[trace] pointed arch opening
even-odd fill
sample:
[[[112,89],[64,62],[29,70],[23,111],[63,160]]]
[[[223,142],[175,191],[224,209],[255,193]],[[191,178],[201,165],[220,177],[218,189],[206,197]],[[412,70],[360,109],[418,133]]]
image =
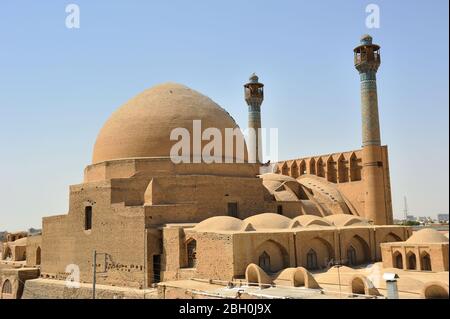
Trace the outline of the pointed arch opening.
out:
[[[298,166],[296,161],[293,161],[292,165],[291,163],[290,172],[290,176],[294,178],[297,178],[299,175],[299,171]]]
[[[347,264],[352,266],[364,264],[368,263],[370,260],[370,249],[367,243],[363,238],[358,235],[354,235],[348,244],[346,252]]]
[[[411,252],[409,252],[406,257],[407,263],[407,269],[410,270],[416,270],[417,268],[416,256],[415,253]]]
[[[305,160],[301,160],[299,167],[299,176],[303,175],[307,173],[306,167],[306,163]]]
[[[423,252],[421,255],[421,270],[424,271],[432,271],[431,259],[430,255],[426,252]]]
[[[6,279],[3,284],[2,287],[1,295],[1,299],[12,299],[12,285],[9,279]]]
[[[322,158],[319,158],[316,163],[316,175],[320,177],[325,177],[325,169],[324,164]]]
[[[281,174],[284,175],[288,176],[289,174],[289,169],[286,162],[284,162],[281,168]]]
[[[329,182],[336,183],[337,181],[337,174],[336,163],[334,160],[332,156],[329,156],[326,163],[326,171],[327,179]]]
[[[348,162],[345,158],[343,154],[341,154],[338,160],[338,179],[339,183],[345,183],[349,181],[349,173]]]
[[[361,159],[357,158],[356,154],[353,152],[350,157],[350,181],[357,181],[361,180],[361,174],[362,164]]]
[[[334,251],[332,245],[328,241],[324,239],[319,237],[315,237],[315,238],[308,240],[307,246],[305,248],[306,254],[301,258],[307,262],[302,265],[308,269],[308,270],[312,270],[323,269],[328,267],[331,260],[334,259]]]
[[[311,158],[309,162],[309,174],[316,175],[316,160],[313,158]]]
[[[403,256],[400,251],[396,251],[393,255],[393,266],[394,268],[403,269]]]

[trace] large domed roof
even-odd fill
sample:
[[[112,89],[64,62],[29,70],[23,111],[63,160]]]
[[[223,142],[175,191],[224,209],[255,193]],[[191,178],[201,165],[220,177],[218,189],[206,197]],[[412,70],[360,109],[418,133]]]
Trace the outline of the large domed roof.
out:
[[[202,131],[209,127],[218,128],[222,133],[222,139],[225,135],[224,128],[236,128],[237,125],[234,120],[224,109],[207,97],[183,85],[172,83],[158,85],[143,92],[130,100],[114,112],[106,122],[98,135],[94,148],[93,157],[93,164],[109,160],[131,158],[154,157],[169,157],[171,148],[178,141],[170,141],[171,130],[178,127],[185,128],[192,134],[193,120],[201,120]],[[224,141],[222,140],[223,157],[225,155],[224,148]],[[210,142],[202,141],[202,147]],[[193,152],[191,148],[191,156]]]

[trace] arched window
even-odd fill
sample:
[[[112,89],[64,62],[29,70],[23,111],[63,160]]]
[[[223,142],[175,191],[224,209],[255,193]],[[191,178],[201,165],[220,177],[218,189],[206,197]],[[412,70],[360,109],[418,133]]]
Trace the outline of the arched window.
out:
[[[12,287],[11,283],[8,279],[4,281],[2,288],[1,298],[4,299],[8,299],[12,298]]]
[[[85,230],[90,230],[92,227],[92,206],[86,206],[85,209]]]
[[[263,251],[263,252],[259,257],[259,263],[258,263],[261,268],[267,272],[270,272],[271,270],[270,262],[270,258],[269,254],[265,251]]]
[[[411,253],[407,255],[407,269],[411,270],[415,270],[416,268],[416,255],[413,253]]]
[[[347,260],[349,265],[356,265],[357,263],[356,249],[352,246],[350,246],[347,250]]]
[[[432,270],[431,263],[431,259],[429,254],[425,252],[425,253],[422,254],[421,259],[421,270],[426,271],[430,271]]]
[[[307,254],[307,268],[311,270],[318,269],[319,267],[318,268],[317,256],[316,252],[312,249],[310,249]]]
[[[36,250],[36,258],[35,263],[36,265],[40,265],[41,263],[41,248],[38,246]]]
[[[397,252],[394,253],[393,258],[393,264],[394,268],[403,269],[403,258],[401,253],[397,251]]]
[[[188,266],[188,268],[195,268],[197,264],[196,253],[196,240],[193,239],[188,242],[187,247]]]

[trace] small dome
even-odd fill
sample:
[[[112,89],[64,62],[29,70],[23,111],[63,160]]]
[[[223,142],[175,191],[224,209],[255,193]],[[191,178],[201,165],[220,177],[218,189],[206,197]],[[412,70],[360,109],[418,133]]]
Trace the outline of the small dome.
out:
[[[263,213],[246,218],[244,221],[252,225],[255,230],[276,229],[286,229],[290,227],[291,219],[285,216],[277,214],[271,213]]]
[[[183,85],[172,83],[158,85],[143,92],[130,100],[113,113],[99,132],[94,148],[93,157],[93,164],[109,160],[150,157],[169,157],[171,148],[178,141],[171,141],[170,136],[173,129],[178,128],[188,129],[192,139],[193,131],[193,120],[201,120],[201,130],[208,128],[218,128],[222,134],[222,138],[225,138],[225,128],[238,128],[235,121],[224,109],[207,97]],[[222,140],[222,153],[225,157],[225,144]],[[209,141],[202,141],[201,150]],[[237,160],[234,155],[233,160]]]
[[[334,215],[330,215],[325,217],[326,220],[339,227],[350,226],[368,226],[371,224],[365,219],[357,216],[344,214],[336,214]]]
[[[229,216],[216,216],[204,220],[196,225],[192,230],[199,231],[238,231],[245,230],[246,227],[243,227],[247,224],[245,222],[237,218]]]
[[[446,236],[439,232],[431,228],[427,228],[414,232],[412,236],[405,242],[413,244],[432,243],[447,243],[450,241],[449,240]]]
[[[291,228],[300,226],[304,227],[313,226],[333,226],[330,222],[323,218],[313,215],[300,215],[302,216],[298,216],[293,219],[292,218]]]

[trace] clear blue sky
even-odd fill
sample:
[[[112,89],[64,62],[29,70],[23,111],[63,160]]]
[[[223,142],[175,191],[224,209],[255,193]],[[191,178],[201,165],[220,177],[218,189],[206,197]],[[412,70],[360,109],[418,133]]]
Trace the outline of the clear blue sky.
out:
[[[413,0],[381,1],[215,1],[207,0],[185,1],[1,1],[0,5],[0,162],[1,172],[0,195],[0,229],[13,230],[40,226],[42,216],[66,213],[68,206],[68,185],[81,183],[84,166],[90,163],[93,144],[98,131],[112,111],[139,92],[160,82],[173,81],[185,84],[209,96],[229,111],[241,127],[246,127],[247,116],[242,86],[252,72],[257,72],[266,89],[266,98],[263,107],[263,126],[279,128],[280,158],[285,159],[355,149],[361,145],[359,79],[353,64],[353,50],[362,34],[370,33],[382,48],[382,64],[378,73],[379,102],[383,143],[389,144],[392,188],[395,216],[401,216],[403,196],[407,196],[411,213],[418,215],[434,215],[448,212],[449,170],[449,97],[448,0],[420,1]],[[81,29],[66,29],[65,5],[77,3],[81,10]],[[380,29],[367,29],[365,6],[371,2],[380,6]]]

